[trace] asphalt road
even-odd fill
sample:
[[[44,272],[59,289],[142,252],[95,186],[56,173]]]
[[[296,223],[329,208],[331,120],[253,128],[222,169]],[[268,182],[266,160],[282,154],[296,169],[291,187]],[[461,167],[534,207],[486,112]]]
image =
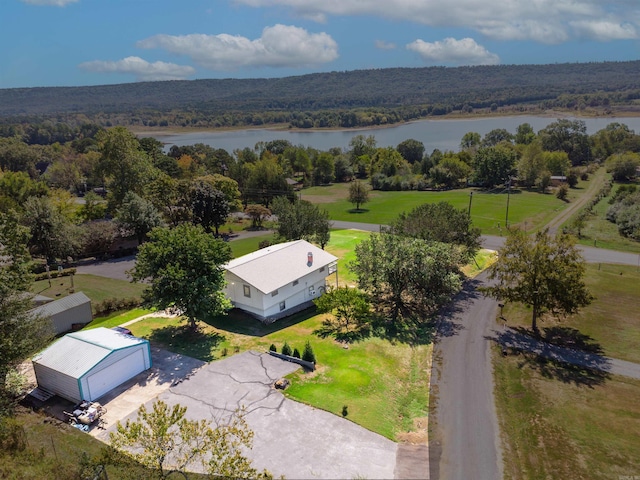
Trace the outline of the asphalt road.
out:
[[[430,455],[430,478],[451,480],[482,479],[502,479],[502,462],[498,424],[493,394],[494,386],[489,340],[494,334],[498,305],[496,301],[477,292],[477,287],[485,280],[486,274],[482,273],[477,279],[469,281],[440,321],[437,341],[434,346],[434,355],[431,380]]]

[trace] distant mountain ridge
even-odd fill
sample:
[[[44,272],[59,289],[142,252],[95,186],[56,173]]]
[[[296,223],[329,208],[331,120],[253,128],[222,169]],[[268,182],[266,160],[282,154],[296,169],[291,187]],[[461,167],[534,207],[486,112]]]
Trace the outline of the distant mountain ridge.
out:
[[[277,78],[164,81],[76,87],[45,87],[0,89],[0,116],[48,116],[57,114],[142,112],[149,110],[164,112],[179,110],[218,113],[226,111],[254,112],[288,110],[308,111],[362,108],[395,108],[405,106],[443,104],[453,108],[468,104],[475,108],[495,102],[501,105],[552,99],[565,95],[623,92],[632,100],[640,90],[640,61],[621,62],[457,67],[394,68],[323,73]]]

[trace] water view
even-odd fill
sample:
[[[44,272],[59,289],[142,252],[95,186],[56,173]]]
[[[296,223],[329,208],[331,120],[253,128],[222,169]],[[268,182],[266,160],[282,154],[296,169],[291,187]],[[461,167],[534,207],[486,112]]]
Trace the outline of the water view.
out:
[[[294,145],[310,146],[320,150],[327,150],[333,147],[347,148],[352,138],[357,135],[375,135],[378,147],[396,146],[401,142],[410,138],[423,142],[428,153],[436,149],[457,151],[462,137],[465,133],[473,131],[483,135],[494,129],[504,128],[514,134],[520,124],[529,123],[536,132],[558,119],[554,117],[516,116],[470,119],[425,120],[389,127],[352,130],[310,131],[300,131],[257,129],[248,129],[219,132],[200,132],[174,135],[154,134],[153,136],[166,143],[168,149],[172,145],[184,146],[202,143],[231,152],[237,149],[252,148],[258,143],[281,139],[286,139]],[[636,132],[640,131],[640,117],[627,117],[621,118],[601,117],[581,119],[585,121],[588,133],[592,134],[613,122],[625,123]]]

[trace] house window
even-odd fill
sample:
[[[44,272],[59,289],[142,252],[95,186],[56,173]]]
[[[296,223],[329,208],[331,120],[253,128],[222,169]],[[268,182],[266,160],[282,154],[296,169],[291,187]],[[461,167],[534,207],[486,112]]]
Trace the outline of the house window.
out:
[[[279,307],[280,311],[281,311],[285,310],[286,306],[285,301],[283,301],[279,303]]]
[[[247,297],[251,297],[251,293],[250,286],[248,285],[243,285],[244,296]]]
[[[279,293],[277,289],[275,290],[271,293],[272,298],[273,297],[275,296]]]
[[[292,284],[292,286],[294,286],[298,285],[299,281],[298,280],[294,280]]]
[[[324,272],[325,268],[326,267],[321,267],[319,270],[319,272]]]

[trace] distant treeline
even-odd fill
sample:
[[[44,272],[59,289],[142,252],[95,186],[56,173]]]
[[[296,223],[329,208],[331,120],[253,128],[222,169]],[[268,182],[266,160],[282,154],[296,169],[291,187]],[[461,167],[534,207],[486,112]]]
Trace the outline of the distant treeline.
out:
[[[578,110],[597,108],[606,110],[620,105],[633,106],[640,97],[640,61],[539,65],[513,65],[458,67],[400,68],[323,73],[292,77],[267,79],[237,79],[147,82],[103,86],[0,89],[0,123],[37,123],[46,120],[76,125],[90,122],[105,127],[114,125],[158,127],[237,127],[270,124],[287,124],[295,128],[352,127],[390,124],[453,112],[470,113],[480,110],[513,110],[525,112],[556,108]]]

